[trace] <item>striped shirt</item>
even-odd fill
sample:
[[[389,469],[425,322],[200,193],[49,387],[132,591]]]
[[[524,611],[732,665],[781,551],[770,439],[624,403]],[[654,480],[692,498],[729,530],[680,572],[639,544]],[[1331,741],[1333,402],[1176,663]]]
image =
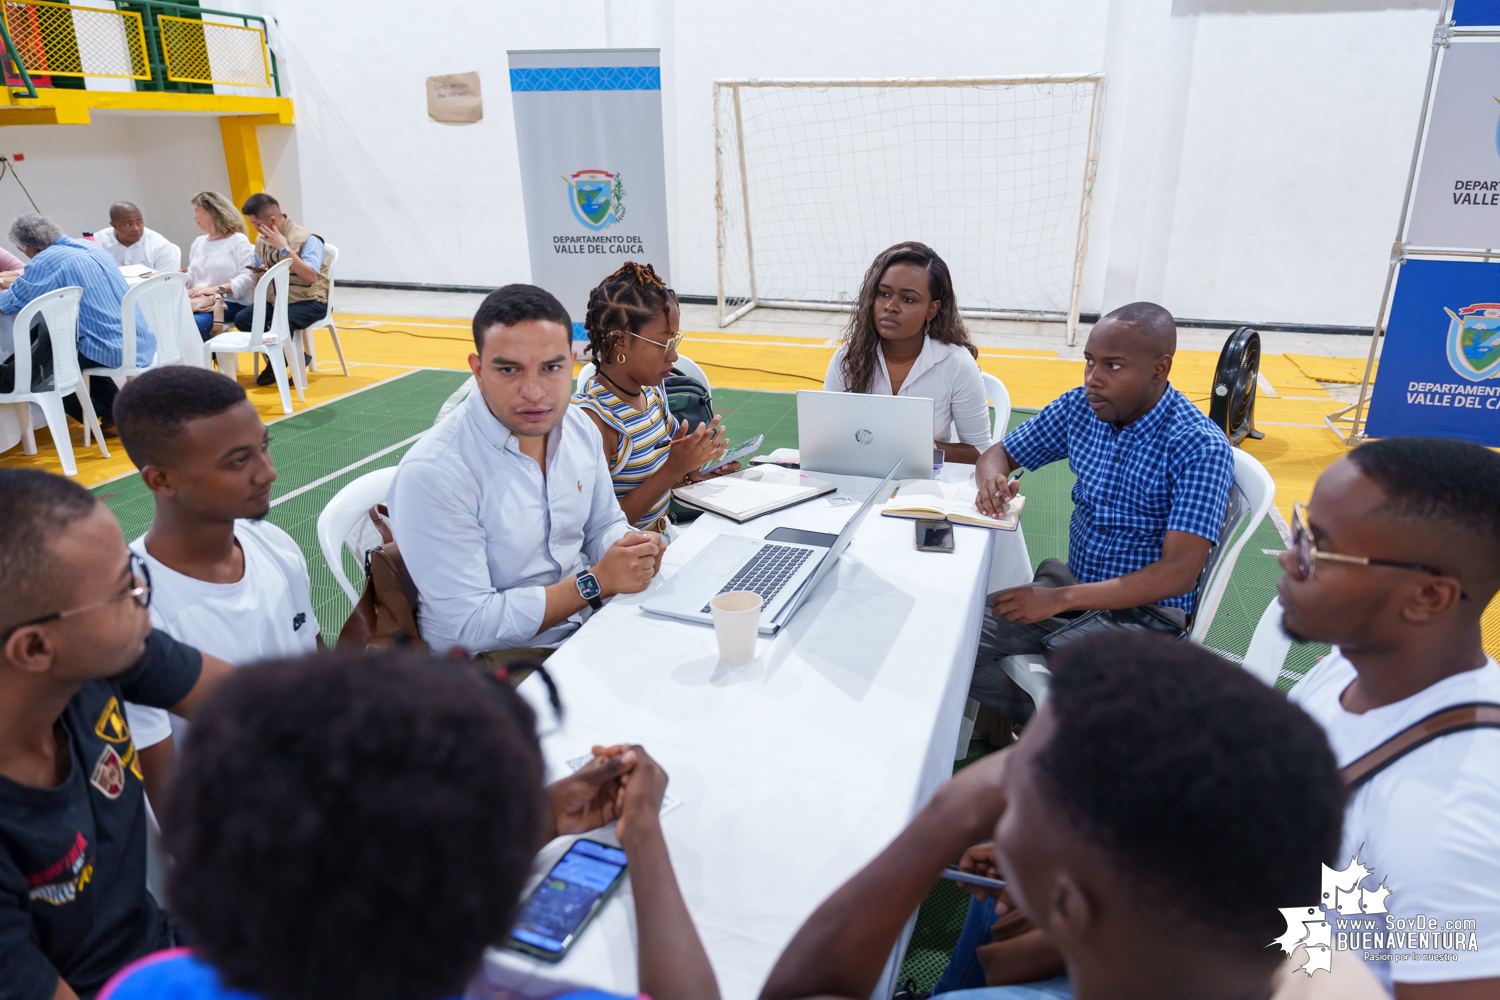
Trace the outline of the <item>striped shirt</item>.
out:
[[[621,498],[633,491],[667,461],[677,421],[671,416],[664,389],[659,386],[644,386],[647,407],[642,412],[618,396],[598,377],[591,377],[583,389],[572,397],[572,402],[594,413],[620,435],[615,455],[608,457],[616,497]],[[642,518],[632,524],[634,528],[647,529],[666,511],[670,501],[669,492],[662,496]]]
[[[77,345],[79,353],[103,367],[122,368],[121,304],[129,288],[112,256],[95,244],[80,241],[64,235],[33,258],[25,270],[8,289],[0,292],[0,312],[13,315],[41,295],[65,287],[77,286],[83,289],[79,312]],[[151,363],[156,354],[156,340],[138,305],[136,311],[136,367]]]

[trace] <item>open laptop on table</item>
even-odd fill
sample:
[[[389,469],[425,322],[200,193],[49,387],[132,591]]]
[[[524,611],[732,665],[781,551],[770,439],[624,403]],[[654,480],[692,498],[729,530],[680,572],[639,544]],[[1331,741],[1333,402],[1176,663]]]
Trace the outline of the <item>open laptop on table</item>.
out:
[[[799,465],[803,471],[870,477],[880,477],[898,461],[897,479],[933,479],[933,401],[929,398],[803,390],[797,391]]]
[[[887,498],[889,485],[898,470],[891,466],[884,478],[837,535],[789,528],[776,528],[764,539],[730,535],[718,535],[705,549],[666,582],[662,589],[640,605],[648,613],[712,626],[713,622],[709,601],[719,593],[749,589],[763,598],[759,634],[774,635],[788,622],[819,582],[836,564],[873,506]]]

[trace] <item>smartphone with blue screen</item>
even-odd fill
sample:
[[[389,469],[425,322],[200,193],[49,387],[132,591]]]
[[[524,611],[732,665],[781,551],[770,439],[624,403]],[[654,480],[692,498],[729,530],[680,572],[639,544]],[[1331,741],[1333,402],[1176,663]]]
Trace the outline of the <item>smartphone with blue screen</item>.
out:
[[[591,840],[581,839],[574,842],[526,900],[506,945],[511,949],[550,962],[558,962],[564,957],[583,930],[618,887],[626,872],[626,854],[618,848]]]

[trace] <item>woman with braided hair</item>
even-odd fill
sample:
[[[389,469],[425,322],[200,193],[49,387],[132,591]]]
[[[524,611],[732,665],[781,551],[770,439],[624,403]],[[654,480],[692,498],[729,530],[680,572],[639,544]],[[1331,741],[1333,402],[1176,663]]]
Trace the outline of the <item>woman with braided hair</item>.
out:
[[[672,417],[662,385],[678,355],[680,314],[676,297],[649,264],[624,263],[590,293],[585,324],[597,370],[571,399],[590,417],[603,435],[603,447],[621,508],[633,527],[661,532],[665,527],[671,488],[686,481],[691,482],[738,470],[737,462],[706,476],[698,470],[725,451],[724,436],[718,417],[693,429]]]
[[[944,450],[948,462],[974,464],[991,442],[987,397],[973,344],[957,311],[950,273],[944,261],[929,247],[916,241],[894,245],[877,256],[863,279],[858,302],[825,377],[825,391],[899,395],[931,398],[934,403],[934,448]]]

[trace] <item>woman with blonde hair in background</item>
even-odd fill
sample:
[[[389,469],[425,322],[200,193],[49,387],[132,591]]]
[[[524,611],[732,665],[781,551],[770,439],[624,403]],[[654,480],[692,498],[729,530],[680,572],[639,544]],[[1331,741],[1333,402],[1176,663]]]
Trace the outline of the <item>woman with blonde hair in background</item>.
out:
[[[928,245],[905,241],[879,253],[864,276],[856,307],[825,376],[825,391],[899,395],[931,398],[934,403],[934,447],[945,452],[947,461],[974,464],[991,442],[987,398],[975,348],[958,313],[951,276],[945,263]]]
[[[187,268],[189,295],[200,335],[205,341],[231,323],[240,310],[247,306],[257,278],[251,270],[255,253],[243,218],[227,197],[217,191],[204,191],[195,195],[191,200],[195,221],[204,234],[191,244]]]

